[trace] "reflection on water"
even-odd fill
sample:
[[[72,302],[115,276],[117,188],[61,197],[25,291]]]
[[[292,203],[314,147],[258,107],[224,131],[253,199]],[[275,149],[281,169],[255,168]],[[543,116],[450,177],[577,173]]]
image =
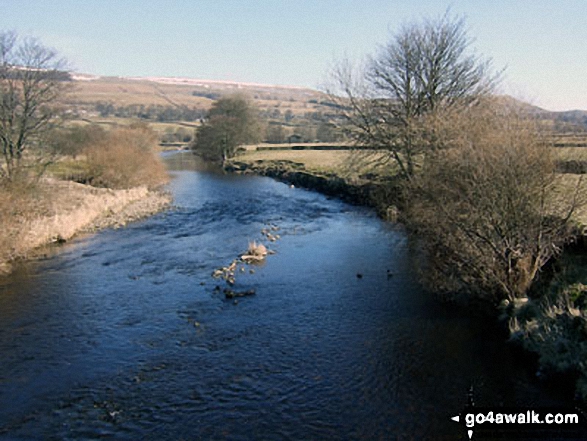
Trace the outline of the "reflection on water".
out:
[[[109,437],[120,439],[359,439],[430,438],[463,439],[463,429],[448,418],[462,410],[469,386],[474,385],[477,405],[559,405],[562,399],[539,387],[499,338],[488,339],[497,329],[478,318],[471,319],[438,303],[416,284],[411,253],[401,229],[383,223],[366,210],[260,177],[226,175],[203,168],[188,153],[167,156],[174,178],[170,184],[177,208],[121,230],[109,231],[64,246],[56,257],[23,265],[14,275],[0,281],[0,439],[75,439]],[[253,240],[262,241],[261,229],[270,224],[279,226],[280,241],[267,245],[276,251],[263,266],[237,274],[236,290],[256,289],[256,296],[227,301],[215,286],[223,283],[210,277],[213,270],[231,262]]]

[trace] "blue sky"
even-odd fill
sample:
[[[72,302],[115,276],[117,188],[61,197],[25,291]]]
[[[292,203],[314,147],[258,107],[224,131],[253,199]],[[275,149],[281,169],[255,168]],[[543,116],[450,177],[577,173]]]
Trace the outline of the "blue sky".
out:
[[[130,76],[167,76],[318,87],[327,80],[328,71],[335,61],[344,57],[359,59],[371,53],[404,23],[427,17],[438,17],[450,7],[453,14],[465,16],[470,36],[475,38],[474,46],[479,53],[492,58],[495,68],[506,68],[503,91],[551,110],[587,109],[587,0],[435,0],[104,0],[0,0],[0,29],[13,29],[23,35],[33,35],[65,56],[76,71],[101,75]]]

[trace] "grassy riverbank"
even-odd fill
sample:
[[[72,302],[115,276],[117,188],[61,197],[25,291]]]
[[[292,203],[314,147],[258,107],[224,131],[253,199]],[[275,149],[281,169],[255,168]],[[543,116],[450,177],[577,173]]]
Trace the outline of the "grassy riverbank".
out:
[[[46,152],[43,166],[34,163],[31,158],[25,157],[21,168],[12,176],[5,176],[0,181],[0,251],[0,272],[10,272],[10,262],[36,255],[38,248],[51,243],[67,241],[77,234],[112,226],[121,226],[130,221],[147,216],[161,210],[170,203],[170,196],[157,189],[168,180],[167,172],[157,149],[157,135],[144,124],[106,131],[96,126],[74,127],[57,132],[52,143],[59,154],[52,157]]]
[[[96,231],[104,228],[124,226],[129,222],[151,215],[162,210],[169,205],[171,200],[169,195],[161,191],[140,187],[116,190],[94,187],[73,182],[46,178],[36,184],[34,189],[28,188],[26,192],[12,195],[10,199],[6,198],[1,210],[3,228],[0,234],[0,273],[8,273],[11,269],[11,263],[17,260],[29,258],[39,254],[46,245],[67,241],[79,234]]]
[[[335,196],[351,203],[373,207],[383,219],[397,220],[397,211],[395,204],[398,198],[394,167],[373,164],[373,156],[368,157],[349,150],[265,150],[259,151],[249,150],[241,153],[226,165],[226,169],[239,173],[247,174],[249,173],[267,176],[301,187],[312,189],[328,195]]]
[[[367,154],[351,150],[283,150],[279,149],[269,150],[255,150],[251,148],[240,152],[238,156],[228,163],[228,168],[241,173],[255,173],[269,176],[290,182],[296,179],[296,173],[302,172],[317,178],[322,178],[327,181],[342,181],[352,187],[357,187],[388,184],[393,183],[397,174],[397,170],[391,162],[379,163],[383,156],[371,153]],[[587,152],[560,148],[556,148],[556,155],[563,165],[577,161],[587,161]],[[560,192],[573,191],[582,175],[570,173],[564,173]],[[579,207],[573,214],[573,218],[576,223],[587,228],[587,204]],[[381,199],[381,195],[377,195],[374,201],[368,197],[363,201],[352,201],[374,207],[378,209],[390,203]],[[393,204],[393,195],[388,193],[394,189],[388,189],[387,194]],[[314,189],[309,181],[307,187]],[[345,194],[338,194],[344,198]],[[300,186],[304,186],[300,180]]]

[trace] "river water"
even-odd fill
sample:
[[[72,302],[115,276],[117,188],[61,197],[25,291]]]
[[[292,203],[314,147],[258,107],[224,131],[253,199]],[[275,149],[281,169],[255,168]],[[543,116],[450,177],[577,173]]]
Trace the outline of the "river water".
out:
[[[472,385],[477,406],[561,405],[565,398],[539,385],[512,349],[505,345],[493,324],[440,303],[417,284],[414,257],[402,228],[380,221],[370,211],[262,177],[225,175],[199,167],[189,156],[178,154],[167,157],[173,176],[170,186],[177,208],[128,227],[78,239],[55,250],[50,258],[21,265],[12,276],[0,279],[0,439],[151,439],[312,440],[467,439],[464,428],[449,419],[464,409]],[[224,281],[211,278],[213,270],[228,264],[248,247],[248,241],[265,239],[260,230],[274,226],[281,238],[266,245],[275,251],[263,264],[237,272],[234,291],[255,290],[256,295],[228,301],[222,292]]]

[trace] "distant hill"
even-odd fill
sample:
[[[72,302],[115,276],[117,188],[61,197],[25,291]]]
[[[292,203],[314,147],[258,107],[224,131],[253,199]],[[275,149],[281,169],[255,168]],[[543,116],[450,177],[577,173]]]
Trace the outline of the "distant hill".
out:
[[[262,117],[271,125],[284,126],[286,135],[301,134],[303,138],[311,140],[316,137],[315,131],[322,125],[337,118],[336,105],[330,101],[326,94],[309,88],[225,81],[217,81],[186,78],[152,77],[104,77],[82,74],[72,74],[74,89],[66,103],[79,118],[94,120],[98,118],[139,118],[151,122],[184,122],[197,123],[205,114],[215,100],[224,95],[238,93],[248,95],[260,110]],[[558,144],[568,146],[587,146],[587,111],[579,110],[552,112],[505,95],[503,100],[539,117],[556,133]],[[308,134],[307,127],[313,128]]]
[[[531,104],[521,101],[509,96],[505,96],[501,98],[510,105],[517,106],[523,110],[540,118],[546,121],[551,121],[554,125],[555,131],[559,132],[570,131],[583,131],[587,130],[587,110],[552,111],[547,110]]]
[[[271,142],[283,142],[293,136],[307,142],[319,140],[329,142],[341,136],[332,128],[331,121],[338,117],[335,104],[330,102],[327,95],[315,90],[299,87],[179,78],[150,77],[138,78],[104,77],[79,74],[72,76],[74,88],[65,101],[74,120],[104,124],[120,124],[125,119],[140,119],[150,124],[162,134],[162,140],[169,138],[167,132],[174,129],[167,125],[196,127],[216,99],[225,95],[238,93],[250,97],[258,108],[262,119],[267,124],[265,138]],[[184,132],[180,127],[174,130]]]
[[[581,110],[562,111],[556,112],[552,112],[544,110],[544,116],[554,120],[558,122],[572,125],[576,125],[581,127],[587,130],[587,111]]]
[[[296,114],[315,110],[323,107],[327,109],[329,104],[321,105],[328,100],[325,95],[315,90],[300,87],[269,85],[223,81],[216,81],[182,78],[150,77],[103,77],[81,74],[72,76],[75,86],[74,91],[68,100],[69,104],[74,105],[87,110],[98,103],[108,103],[114,106],[148,106],[152,105],[167,106],[181,106],[209,108],[213,101],[223,95],[235,93],[244,93],[254,100],[260,108],[277,108],[284,111],[290,109]]]

